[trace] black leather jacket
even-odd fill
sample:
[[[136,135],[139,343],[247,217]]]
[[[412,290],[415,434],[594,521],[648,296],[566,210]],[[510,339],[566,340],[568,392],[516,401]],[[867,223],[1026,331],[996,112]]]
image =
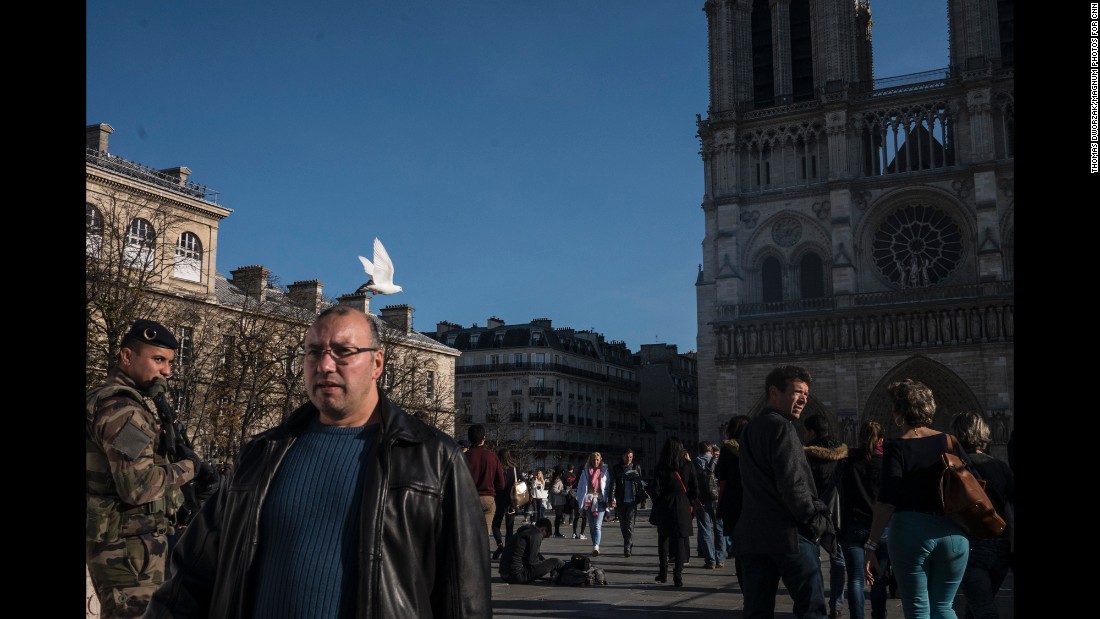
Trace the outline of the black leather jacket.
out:
[[[453,439],[402,411],[381,394],[382,429],[363,493],[359,544],[360,568],[359,597],[370,602],[358,606],[358,619],[407,618],[491,618],[491,576],[483,514],[478,496],[462,450]],[[242,449],[232,476],[201,509],[177,544],[171,556],[171,576],[154,595],[144,618],[191,617],[240,618],[252,616],[250,578],[258,543],[258,521],[270,483],[289,448],[319,411],[308,402],[279,426],[258,435]]]

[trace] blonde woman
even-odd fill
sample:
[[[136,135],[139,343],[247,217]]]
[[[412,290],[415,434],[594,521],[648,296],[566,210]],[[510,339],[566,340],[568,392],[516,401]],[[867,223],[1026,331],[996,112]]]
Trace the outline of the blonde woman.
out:
[[[532,498],[536,508],[536,514],[535,521],[542,519],[548,506],[549,490],[543,471],[539,468],[533,477],[532,486]]]
[[[589,524],[593,546],[592,556],[600,556],[600,543],[602,535],[602,524],[609,502],[608,490],[610,486],[607,466],[603,463],[602,455],[598,452],[593,452],[589,457],[578,478],[576,497],[582,515]]]

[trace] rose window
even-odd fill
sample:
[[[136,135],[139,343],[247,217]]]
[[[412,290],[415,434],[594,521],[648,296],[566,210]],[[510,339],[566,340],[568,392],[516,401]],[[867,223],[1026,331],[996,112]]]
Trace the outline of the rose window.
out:
[[[900,208],[886,218],[875,234],[872,246],[872,256],[880,272],[892,282],[907,288],[916,288],[936,284],[948,276],[958,265],[962,251],[962,236],[956,223],[942,210],[926,204],[916,203]]]

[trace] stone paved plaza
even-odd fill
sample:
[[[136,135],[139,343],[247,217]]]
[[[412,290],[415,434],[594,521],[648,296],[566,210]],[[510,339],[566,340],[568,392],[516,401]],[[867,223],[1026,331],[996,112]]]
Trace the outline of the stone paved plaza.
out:
[[[653,582],[657,572],[656,529],[647,522],[648,510],[639,513],[636,525],[634,551],[630,559],[623,556],[622,539],[618,522],[605,523],[600,556],[592,558],[593,565],[604,570],[609,584],[603,587],[565,587],[546,584],[510,585],[500,580],[494,563],[492,589],[494,617],[498,619],[517,619],[533,617],[591,619],[635,619],[642,617],[692,619],[741,619],[742,596],[737,586],[732,561],[727,561],[723,569],[703,570],[703,561],[695,556],[693,539],[690,565],[684,568],[684,587],[673,587],[670,573],[667,585]],[[542,550],[545,556],[566,559],[574,553],[591,553],[591,540],[573,540],[571,527],[563,525],[562,532],[571,537],[544,539]],[[1014,619],[1014,579],[1011,571],[998,596],[1001,619]],[[791,616],[791,600],[781,583],[776,604],[777,616]],[[888,599],[888,619],[902,619],[903,615],[899,599]],[[88,584],[89,617],[97,616],[98,605]],[[828,557],[822,552],[822,567],[828,592]],[[870,618],[870,603],[868,599],[865,610],[866,617]],[[961,609],[961,595],[955,607]],[[516,526],[522,525],[522,518],[518,518]],[[845,603],[845,618],[849,617]]]

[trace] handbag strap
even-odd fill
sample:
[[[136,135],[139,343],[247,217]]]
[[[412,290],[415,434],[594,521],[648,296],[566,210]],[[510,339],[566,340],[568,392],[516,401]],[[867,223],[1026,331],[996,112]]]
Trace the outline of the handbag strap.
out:
[[[679,472],[675,472],[676,475],[678,479],[685,494],[686,494],[686,486],[683,481],[682,477],[680,476]]]

